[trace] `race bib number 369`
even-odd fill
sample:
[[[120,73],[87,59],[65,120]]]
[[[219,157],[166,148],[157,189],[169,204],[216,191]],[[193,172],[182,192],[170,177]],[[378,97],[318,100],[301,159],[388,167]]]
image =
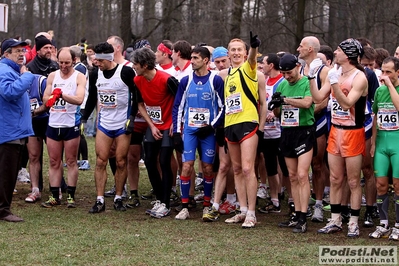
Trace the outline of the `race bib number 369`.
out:
[[[161,124],[163,123],[162,118],[162,111],[160,106],[146,106],[146,109],[149,116],[155,125],[156,124]]]

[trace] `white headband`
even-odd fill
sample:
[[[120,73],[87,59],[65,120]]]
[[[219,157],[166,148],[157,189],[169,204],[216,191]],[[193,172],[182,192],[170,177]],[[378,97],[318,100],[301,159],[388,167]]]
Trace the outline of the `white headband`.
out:
[[[96,52],[95,57],[95,59],[102,59],[110,61],[113,61],[114,59],[114,54],[112,53],[105,53],[97,54]]]

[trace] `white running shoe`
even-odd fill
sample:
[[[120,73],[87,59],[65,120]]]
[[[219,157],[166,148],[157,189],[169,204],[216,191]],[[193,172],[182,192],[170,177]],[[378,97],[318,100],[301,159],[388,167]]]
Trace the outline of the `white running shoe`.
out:
[[[360,233],[359,231],[359,227],[357,223],[353,222],[352,222],[348,224],[348,231],[347,236],[351,238],[358,237],[359,237]]]
[[[394,227],[393,226],[392,231],[389,237],[389,240],[393,240],[398,241],[399,239],[399,228]]]
[[[78,168],[80,170],[90,170],[90,165],[88,160],[82,160]]]
[[[262,186],[260,186],[257,191],[257,197],[263,199],[269,198],[268,197],[268,193],[266,187]]]
[[[246,217],[244,223],[242,224],[242,228],[254,228],[256,224],[257,221],[255,215],[246,215]]]
[[[234,223],[239,223],[244,222],[246,218],[246,214],[239,213],[232,217],[225,220],[225,223],[231,224]]]
[[[28,172],[26,168],[21,168],[21,170],[19,170],[17,179],[19,182],[26,183],[30,183],[30,174]]]
[[[158,209],[154,212],[150,213],[151,217],[158,218],[160,219],[161,218],[168,216],[170,213],[170,208],[167,208],[165,204],[163,203],[162,202]]]
[[[36,201],[41,199],[41,195],[40,191],[35,191],[30,193],[29,193],[27,197],[25,198],[25,202],[32,203],[36,202]]]
[[[391,232],[391,229],[389,228],[385,228],[385,227],[382,223],[380,226],[376,226],[376,230],[368,235],[370,236],[368,237],[376,239],[381,238],[388,238]]]
[[[152,209],[148,209],[146,210],[146,214],[150,215],[151,213],[156,212],[159,207],[161,206],[161,202],[158,200],[151,202],[152,206],[153,205]]]
[[[190,217],[189,212],[187,208],[183,208],[175,217],[176,220],[185,220],[189,218]]]

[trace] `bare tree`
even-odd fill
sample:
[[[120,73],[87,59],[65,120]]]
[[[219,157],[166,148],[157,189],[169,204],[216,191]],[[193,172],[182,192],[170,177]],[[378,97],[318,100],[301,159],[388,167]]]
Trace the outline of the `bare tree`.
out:
[[[121,37],[124,41],[126,47],[132,40],[132,36],[131,19],[131,1],[129,0],[121,0],[121,23],[120,25]]]
[[[241,33],[241,27],[243,12],[244,0],[233,0],[233,8],[232,12],[231,21],[229,21],[230,25],[229,39],[236,38],[234,37],[239,37]]]

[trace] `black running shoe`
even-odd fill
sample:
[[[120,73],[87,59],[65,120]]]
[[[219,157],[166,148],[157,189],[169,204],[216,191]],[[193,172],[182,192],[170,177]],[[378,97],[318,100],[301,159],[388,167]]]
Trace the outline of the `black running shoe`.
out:
[[[350,216],[350,211],[347,213],[341,213],[342,221],[343,224],[349,223],[349,221],[351,214]]]
[[[139,207],[141,204],[138,196],[132,196],[134,195],[130,196],[126,205],[126,207],[131,208]]]
[[[288,203],[289,209],[289,214],[287,215],[292,216],[294,213],[295,215],[295,207],[294,202],[290,202]]]
[[[296,233],[305,233],[307,230],[307,225],[306,221],[302,223],[298,222],[296,226],[293,228],[293,232]]]
[[[89,213],[99,213],[105,211],[105,203],[101,203],[100,201],[96,201],[94,205],[89,211]]]
[[[380,218],[379,211],[377,206],[373,206],[373,210],[371,214],[372,218],[374,219],[378,219]]]
[[[114,185],[110,190],[106,191],[104,194],[105,197],[114,197],[116,194],[116,189]]]
[[[365,227],[374,227],[374,223],[372,217],[372,213],[366,212],[365,215],[363,225]]]
[[[289,221],[281,222],[277,225],[280,227],[295,227],[298,223],[298,219],[300,219],[295,216],[297,215],[291,215],[289,219],[287,220]]]
[[[118,199],[114,201],[114,209],[118,211],[126,211],[126,208],[123,203],[122,199]]]
[[[190,198],[188,204],[188,210],[196,209],[197,205],[196,200],[195,202],[194,198]],[[178,212],[179,212],[183,209],[183,205],[182,204],[178,205],[176,208],[175,206],[175,211]]]
[[[266,206],[258,208],[259,212],[264,213],[280,213],[281,211],[281,210],[280,206],[276,206],[271,202],[269,202]]]
[[[146,200],[151,200],[154,196],[154,192],[152,188],[147,194],[143,194],[141,195],[141,199]]]

